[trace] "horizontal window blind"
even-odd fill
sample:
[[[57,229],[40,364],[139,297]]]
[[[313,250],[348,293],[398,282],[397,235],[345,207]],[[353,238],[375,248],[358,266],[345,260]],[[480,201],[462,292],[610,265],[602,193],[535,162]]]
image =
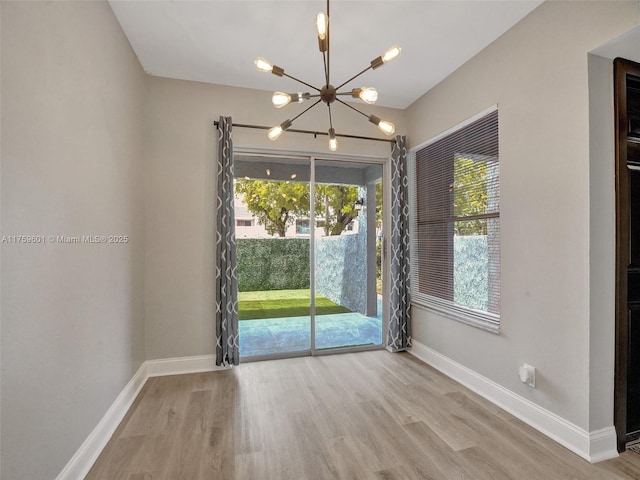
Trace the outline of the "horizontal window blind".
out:
[[[490,327],[499,324],[500,302],[500,221],[498,110],[488,114],[415,151],[413,209],[414,215],[412,255],[413,261],[413,296],[415,301],[442,310],[449,310],[454,316],[467,315],[472,319],[479,319]]]

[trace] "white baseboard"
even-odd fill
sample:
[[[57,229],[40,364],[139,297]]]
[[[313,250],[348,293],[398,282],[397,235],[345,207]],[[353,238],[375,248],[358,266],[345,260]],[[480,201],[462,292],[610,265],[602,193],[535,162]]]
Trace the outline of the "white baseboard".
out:
[[[215,365],[215,355],[204,355],[200,356],[173,358],[145,361],[119,395],[96,427],[56,478],[56,480],[77,480],[85,478],[87,474],[133,403],[148,378],[159,376],[224,370],[230,367],[219,367]]]
[[[153,360],[149,360],[145,362],[147,369],[147,376],[150,377],[205,372],[228,369],[230,367],[220,367],[215,365],[215,355],[201,355],[203,356],[182,357]]]
[[[613,426],[593,432],[589,432],[496,383],[419,342],[413,341],[413,346],[408,352],[505,410],[524,422],[585,459],[593,463],[618,456],[616,445],[616,434]]]
[[[593,431],[589,433],[589,461],[595,463],[617,457],[618,456],[617,447],[617,438],[616,431],[614,426],[610,426],[599,430]]]
[[[56,480],[77,480],[85,477],[113,434],[147,380],[146,367],[144,362],[119,395],[95,428],[56,478]]]

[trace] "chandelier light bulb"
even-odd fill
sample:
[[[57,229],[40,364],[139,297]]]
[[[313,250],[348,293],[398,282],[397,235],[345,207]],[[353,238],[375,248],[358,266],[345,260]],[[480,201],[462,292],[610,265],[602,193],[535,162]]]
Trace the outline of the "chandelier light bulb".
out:
[[[361,87],[363,88],[352,89],[352,96],[355,98],[359,98],[363,101],[369,104],[373,104],[377,101],[378,97],[378,93],[376,89],[372,87]]]
[[[359,98],[365,102],[369,104],[372,104],[376,102],[378,98],[378,93],[376,89],[372,87],[363,87],[359,95]]]
[[[331,128],[330,128],[328,134],[329,132],[329,148],[332,152],[337,150],[337,141],[335,133],[335,129]]]
[[[273,105],[277,108],[281,108],[289,104],[292,100],[291,95],[288,94],[283,92],[275,92],[272,97],[272,101]]]
[[[378,127],[381,131],[387,135],[391,135],[395,133],[395,127],[393,123],[382,120],[382,121],[379,122]]]
[[[268,138],[271,140],[275,140],[279,138],[283,132],[283,131],[288,129],[292,124],[292,120],[286,120],[285,122],[268,130]]]
[[[401,47],[394,45],[387,49],[384,54],[378,57],[371,61],[371,66],[374,70],[391,61],[398,57],[401,52]]]
[[[384,51],[386,52],[382,55],[382,59],[383,63],[387,63],[393,60],[398,57],[401,52],[401,48],[399,46],[395,45]]]
[[[316,17],[316,26],[318,34],[319,39],[323,41],[326,37],[328,28],[328,16],[323,12],[319,12]]]
[[[257,69],[262,72],[272,72],[273,70],[273,65],[265,59],[261,57],[259,57],[254,60]]]
[[[320,51],[324,53],[328,51],[329,47],[328,32],[328,16],[323,12],[319,12],[316,17],[316,27],[318,34],[318,46]]]
[[[278,139],[284,130],[278,125],[268,130],[268,138],[273,141]]]
[[[369,115],[369,121],[377,126],[383,132],[387,135],[392,135],[395,131],[395,127],[393,123],[382,120],[378,117],[374,115]]]

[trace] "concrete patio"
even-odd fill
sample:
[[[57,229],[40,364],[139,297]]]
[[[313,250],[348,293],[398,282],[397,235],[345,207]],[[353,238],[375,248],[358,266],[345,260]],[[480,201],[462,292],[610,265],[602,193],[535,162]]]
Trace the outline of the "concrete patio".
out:
[[[240,346],[240,357],[248,357],[288,353],[310,350],[310,316],[254,320],[239,320]],[[316,349],[322,349],[368,345],[380,345],[382,341],[382,302],[378,297],[378,317],[368,317],[359,313],[346,313],[316,316]]]

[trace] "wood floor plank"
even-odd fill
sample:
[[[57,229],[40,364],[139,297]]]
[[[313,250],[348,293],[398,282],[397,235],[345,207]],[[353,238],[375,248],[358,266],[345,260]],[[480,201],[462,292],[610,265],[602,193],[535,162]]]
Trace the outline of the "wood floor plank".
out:
[[[472,422],[475,430],[482,441],[478,441],[477,448],[483,450],[486,454],[500,459],[502,469],[508,474],[517,477],[522,477],[531,480],[547,478],[548,464],[543,451],[532,442],[525,439],[507,422],[503,421],[488,410],[482,408],[471,400],[470,396],[461,391],[445,395],[451,401],[447,403],[447,408],[453,409],[467,421]]]
[[[234,478],[235,473],[234,446],[234,422],[233,407],[236,402],[235,378],[230,371],[220,372],[222,374],[217,382],[211,382],[211,396],[209,408],[208,438],[201,461],[203,478]],[[215,377],[209,374],[209,378],[213,379]]]
[[[476,446],[457,452],[456,455],[464,460],[467,469],[473,472],[474,480],[517,480],[517,478],[528,479],[525,472],[522,472],[522,476],[515,478],[509,475],[501,461],[503,459],[489,453],[489,454],[479,446]]]
[[[166,398],[165,393],[166,389],[163,383],[152,377],[146,384],[143,393],[139,398],[142,406],[139,413],[131,418],[124,422],[125,427],[120,435],[124,437],[129,436],[145,435],[151,432],[156,424],[159,415]]]
[[[169,461],[171,452],[174,444],[178,439],[170,435],[164,435],[150,434],[145,437],[144,444],[136,460],[133,464],[131,469],[132,473],[131,477],[139,476],[147,480],[157,480],[166,478],[166,467]]]
[[[410,424],[404,426],[405,430],[409,433],[424,455],[431,459],[438,471],[442,473],[445,479],[450,480],[469,480],[474,478],[473,472],[467,470],[463,462],[452,448],[448,444],[443,441],[441,437],[428,427],[423,421]]]
[[[103,453],[93,466],[90,472],[98,476],[97,478],[106,478],[114,480],[124,480],[129,478],[131,474],[131,470],[145,439],[142,436],[136,437],[129,436],[116,439]]]
[[[595,467],[604,475],[602,476],[608,480],[636,480],[640,479],[640,455],[630,451],[626,451],[617,458],[604,462],[599,463]]]
[[[560,445],[533,428],[514,418],[507,423],[517,431],[516,435],[520,443],[524,443],[531,446],[535,445],[535,455],[547,466],[547,470],[556,472],[559,478],[575,480],[581,480],[585,479],[594,480],[617,480],[617,477],[611,477],[603,476],[601,471],[564,447]],[[638,459],[640,462],[640,455]]]
[[[362,480],[638,480],[640,476],[640,455],[628,452],[616,459],[592,465],[411,355],[378,351],[361,353],[249,363],[229,370],[149,379],[88,475],[86,480],[326,480],[331,479]]]
[[[136,474],[132,474],[129,478],[128,480],[153,480],[153,476],[151,474],[145,473],[140,473]]]
[[[362,461],[364,457],[359,455],[359,448],[352,436],[343,436],[330,439],[327,444],[327,449],[328,456],[332,464],[335,468],[336,478],[347,478],[355,480],[365,480],[368,478],[367,473],[369,465]]]

